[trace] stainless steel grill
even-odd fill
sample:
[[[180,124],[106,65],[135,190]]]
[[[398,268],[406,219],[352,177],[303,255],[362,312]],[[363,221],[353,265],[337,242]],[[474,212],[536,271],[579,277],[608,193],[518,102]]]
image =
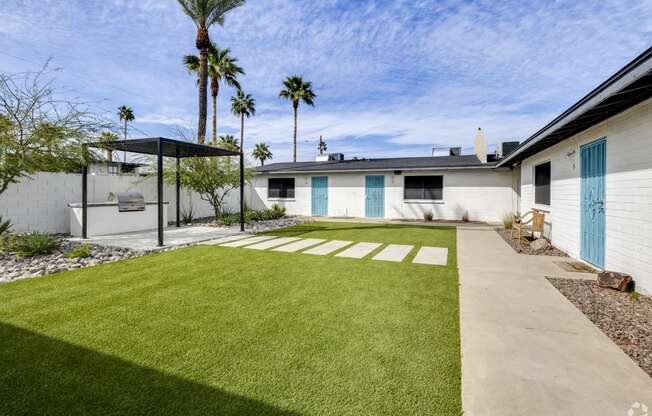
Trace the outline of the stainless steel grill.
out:
[[[126,192],[117,194],[118,204],[118,208],[119,212],[144,211],[145,209],[145,202],[142,194],[137,192]]]

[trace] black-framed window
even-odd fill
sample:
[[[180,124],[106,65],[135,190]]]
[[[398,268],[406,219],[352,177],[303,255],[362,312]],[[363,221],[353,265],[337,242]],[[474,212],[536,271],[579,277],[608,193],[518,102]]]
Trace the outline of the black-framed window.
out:
[[[294,198],[295,194],[295,178],[268,178],[268,198]]]
[[[404,199],[411,200],[443,200],[443,176],[404,176]]]
[[[539,165],[535,166],[534,171],[535,199],[535,204],[546,205],[550,205],[550,194],[551,172],[551,162],[546,162]]]

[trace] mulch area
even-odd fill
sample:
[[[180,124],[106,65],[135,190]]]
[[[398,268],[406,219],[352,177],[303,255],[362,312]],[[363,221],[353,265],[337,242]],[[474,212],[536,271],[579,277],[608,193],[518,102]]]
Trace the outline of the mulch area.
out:
[[[541,255],[550,256],[569,257],[566,253],[550,244],[547,249],[539,250],[533,250],[530,245],[531,241],[530,237],[525,237],[521,239],[521,244],[519,248],[517,239],[512,239],[510,234],[511,230],[507,230],[502,228],[497,228],[496,231],[517,253],[532,255]]]
[[[617,291],[612,289],[599,287],[595,281],[590,280],[547,278],[552,284],[641,367],[646,373],[652,377],[652,297]]]

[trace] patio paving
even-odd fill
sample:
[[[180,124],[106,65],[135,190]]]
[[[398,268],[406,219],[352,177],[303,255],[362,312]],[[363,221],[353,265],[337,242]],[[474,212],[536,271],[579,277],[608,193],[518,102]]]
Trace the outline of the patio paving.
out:
[[[381,246],[381,243],[360,242],[349,248],[335,255],[337,257],[355,258],[359,259],[364,257],[370,253],[377,248]]]
[[[396,262],[401,262],[409,254],[413,247],[412,245],[390,244],[386,247],[379,253],[373,257],[373,260],[389,261]]]
[[[306,239],[302,239],[293,243],[288,244],[280,247],[274,248],[273,251],[288,252],[294,252],[302,250],[316,245],[327,241],[323,239],[311,238]]]
[[[173,227],[169,227],[164,230],[164,247],[157,247],[158,235],[157,230],[151,230],[131,233],[127,233],[112,235],[94,236],[87,239],[77,238],[70,238],[69,241],[88,243],[88,244],[131,249],[138,250],[158,250],[178,246],[194,244],[206,241],[219,239],[227,237],[243,236],[249,236],[236,229],[222,228],[203,226],[188,226],[179,228]]]
[[[569,278],[594,278],[596,275],[565,271],[555,264],[561,258],[548,256],[529,256],[515,253],[490,226],[458,226],[458,263],[460,275],[460,314],[462,369],[462,401],[465,416],[578,415],[626,415],[634,402],[652,404],[652,379],[614,343],[547,281],[546,276]]]
[[[304,254],[323,255],[327,255],[335,251],[345,247],[353,243],[353,241],[337,240],[331,240],[331,241],[306,251],[302,253]]]
[[[267,249],[272,248],[286,244],[299,240],[299,238],[295,237],[285,237],[281,238],[277,238],[270,241],[265,241],[244,247],[244,248],[248,249],[263,250]]]

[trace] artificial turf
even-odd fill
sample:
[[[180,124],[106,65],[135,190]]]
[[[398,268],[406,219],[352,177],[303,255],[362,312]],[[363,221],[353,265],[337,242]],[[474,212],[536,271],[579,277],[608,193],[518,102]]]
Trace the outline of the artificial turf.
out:
[[[30,280],[0,285],[0,415],[88,414],[96,415],[457,415],[461,413],[458,301],[458,280],[455,262],[455,229],[371,224],[313,223],[278,231],[274,234],[449,247],[449,265],[445,267],[316,256],[211,246],[197,246]]]

